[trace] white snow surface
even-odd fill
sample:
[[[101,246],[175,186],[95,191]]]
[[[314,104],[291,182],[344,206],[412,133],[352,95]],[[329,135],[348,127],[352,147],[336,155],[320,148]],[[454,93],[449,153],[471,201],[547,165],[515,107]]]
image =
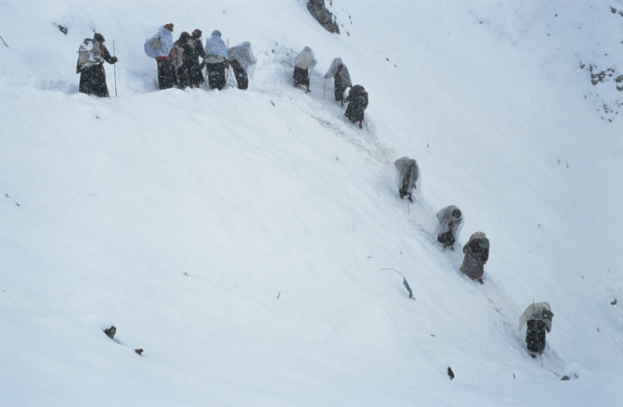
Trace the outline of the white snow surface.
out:
[[[408,2],[359,0],[333,0],[329,8],[336,14],[342,35],[329,34],[309,14],[303,1],[188,0],[184,3],[58,0],[53,2],[27,0],[0,2],[0,71],[0,406],[621,406],[623,398],[623,257],[622,253],[623,119],[606,120],[595,108],[599,97],[618,98],[613,84],[592,85],[582,62],[623,69],[622,31],[622,0],[537,1],[503,2],[485,0]],[[258,63],[248,91],[156,90],[156,63],[143,53],[143,42],[169,21],[175,24],[174,39],[199,27],[206,37],[216,28],[231,45],[251,41]],[[110,100],[79,94],[75,68],[79,44],[96,29],[119,59],[116,69],[116,98],[113,66],[106,64]],[[321,77],[336,56],[348,65],[354,83],[364,85],[371,98],[363,131],[343,120],[343,109],[333,101],[333,83]],[[529,358],[517,317],[533,301],[549,301],[555,316],[543,360]],[[485,231],[492,244],[482,286],[459,274],[462,246],[475,231]],[[467,219],[455,251],[443,252],[431,236],[438,209],[457,204]],[[411,205],[397,197],[393,161],[404,155],[418,160],[423,184]],[[312,74],[312,94],[291,87],[292,59],[305,45],[314,49],[318,63]],[[397,270],[407,279],[417,300],[409,300]],[[118,328],[114,341],[101,332],[113,324]]]

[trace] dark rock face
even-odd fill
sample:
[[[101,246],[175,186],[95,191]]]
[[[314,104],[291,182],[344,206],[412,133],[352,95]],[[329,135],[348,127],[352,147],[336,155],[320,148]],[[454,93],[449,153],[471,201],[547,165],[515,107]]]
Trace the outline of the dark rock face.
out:
[[[311,15],[327,30],[332,33],[340,34],[339,28],[335,18],[332,13],[325,8],[324,0],[308,0],[307,7]]]

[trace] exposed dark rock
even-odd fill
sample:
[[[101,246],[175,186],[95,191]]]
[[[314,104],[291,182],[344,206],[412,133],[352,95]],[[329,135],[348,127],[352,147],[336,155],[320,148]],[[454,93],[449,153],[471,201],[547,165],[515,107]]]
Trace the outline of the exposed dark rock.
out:
[[[451,368],[452,367],[448,367],[448,371],[447,371],[451,381],[452,380],[453,380],[455,376]]]
[[[135,351],[138,355],[142,356],[142,354],[144,350],[141,348],[137,348],[139,349],[135,349]]]
[[[340,34],[340,32],[336,19],[331,12],[326,9],[325,6],[324,0],[308,0],[307,7],[311,15],[327,30],[332,33]]]
[[[109,327],[111,328],[106,329],[103,331],[110,339],[114,339],[114,337],[116,333],[116,327],[114,326]]]

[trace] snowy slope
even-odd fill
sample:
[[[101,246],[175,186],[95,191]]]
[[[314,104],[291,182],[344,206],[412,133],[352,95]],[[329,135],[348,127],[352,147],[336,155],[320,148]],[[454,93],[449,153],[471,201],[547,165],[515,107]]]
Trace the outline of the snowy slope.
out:
[[[343,28],[340,37],[324,31],[308,13],[304,1],[189,1],[184,9],[162,1],[130,4],[107,0],[96,4],[67,0],[50,4],[27,1],[0,5],[0,34],[9,47],[0,46],[0,225],[0,307],[0,393],[7,406],[75,405],[362,406],[395,405],[618,406],[622,397],[623,297],[621,241],[622,121],[594,110],[600,96],[616,101],[617,93],[608,82],[593,86],[579,61],[620,68],[620,25],[609,7],[623,8],[622,1],[503,4],[487,1],[413,3],[335,0],[331,6]],[[155,63],[142,52],[143,41],[172,20],[176,39],[182,31],[219,29],[231,45],[250,40],[259,63],[248,91],[156,90]],[[436,210],[451,204],[461,207],[467,221],[458,243],[464,244],[471,233],[484,230],[493,242],[483,287],[459,275],[460,252],[442,252],[431,237]],[[78,45],[95,28],[116,45],[118,97],[104,100],[78,94],[75,67]],[[344,122],[341,108],[331,101],[333,86],[321,79],[334,56],[346,62],[354,81],[365,86],[371,97],[364,131]],[[551,302],[555,317],[543,362],[528,357],[516,321],[531,300]],[[422,189],[411,207],[397,197],[392,161],[406,155],[417,159],[422,171]],[[291,87],[288,63],[306,44],[315,50],[319,64],[312,74],[312,94]],[[412,286],[417,301],[408,300],[399,274],[398,269]],[[101,331],[113,324],[119,329],[114,342]],[[114,93],[113,66],[106,65],[109,89]],[[448,365],[457,376],[448,380]],[[68,27],[66,36],[54,24]]]

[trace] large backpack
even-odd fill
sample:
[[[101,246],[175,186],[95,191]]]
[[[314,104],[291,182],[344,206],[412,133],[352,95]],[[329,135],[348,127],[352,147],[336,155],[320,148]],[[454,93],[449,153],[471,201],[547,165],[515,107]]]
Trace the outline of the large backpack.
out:
[[[168,59],[173,44],[163,37],[160,32],[154,36],[146,40],[144,46],[144,50],[147,56],[154,58],[163,58]],[[169,49],[169,43],[172,46]]]
[[[351,96],[350,100],[354,105],[365,109],[367,102],[367,93],[364,87],[360,85],[354,85],[351,91]]]
[[[102,56],[102,51],[99,42],[91,40],[92,39],[86,38],[80,46],[78,53],[79,53],[78,64],[77,68],[79,72],[85,69],[102,63],[104,60]]]
[[[183,47],[176,43],[173,48],[174,52],[171,58],[172,64],[177,68],[181,67],[183,63],[183,59],[184,49]]]
[[[158,36],[155,37],[150,40],[149,41],[149,47],[153,50],[155,51],[160,50],[162,43],[162,37]]]

